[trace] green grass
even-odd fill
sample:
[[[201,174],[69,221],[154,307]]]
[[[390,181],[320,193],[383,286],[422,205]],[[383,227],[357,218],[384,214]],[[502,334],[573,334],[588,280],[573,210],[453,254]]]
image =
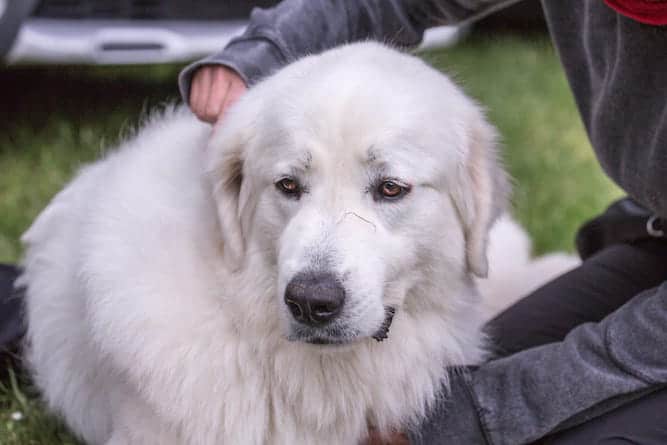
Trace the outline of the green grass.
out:
[[[593,156],[557,58],[546,38],[526,40],[505,37],[494,40],[470,39],[455,48],[424,53],[426,60],[452,74],[467,91],[488,109],[490,119],[498,126],[503,137],[504,159],[515,181],[514,213],[533,235],[537,252],[559,249],[572,250],[573,233],[581,222],[602,210],[619,192],[602,174]],[[0,122],[0,262],[15,262],[20,256],[19,236],[53,195],[80,165],[95,158],[122,133],[136,124],[146,109],[177,96],[175,78],[178,66],[147,68],[72,68],[8,69],[0,72],[1,101]],[[14,378],[4,378],[0,387],[0,445],[43,445],[76,443],[56,421],[44,414],[29,385]],[[23,413],[22,420],[12,420],[12,413]]]
[[[100,153],[137,124],[149,108],[177,99],[176,76],[180,67],[161,66],[157,67],[101,68],[66,68],[62,67],[6,69],[0,72],[1,103],[0,114],[0,262],[16,262],[20,256],[19,236],[51,198],[81,165],[96,158]],[[0,445],[36,445],[75,444],[76,442],[53,417],[46,415],[28,382],[20,376],[12,379],[2,377],[0,389]],[[22,413],[22,419],[17,421],[12,418],[13,413]]]
[[[35,69],[10,69],[0,72],[2,107],[0,111],[0,263],[18,260],[20,253],[19,236],[58,189],[62,187],[80,165],[97,157],[107,147],[117,140],[120,134],[132,128],[151,106],[177,99],[176,76],[180,67],[161,66],[146,68],[133,67],[109,69],[97,68],[70,68],[54,67]]]
[[[513,201],[514,213],[532,235],[537,253],[555,250],[573,250],[573,235],[583,221],[599,212],[621,193],[602,172],[594,156],[557,57],[548,40],[527,41],[510,38],[497,40],[476,40],[449,50],[426,53],[426,59],[454,76],[467,92],[487,108],[490,119],[500,130],[503,147],[503,157],[510,173],[515,180]]]
[[[45,411],[28,382],[20,381],[21,377],[16,375],[10,367],[7,377],[0,382],[0,444],[7,445],[48,445],[52,444],[75,445],[79,443],[69,434],[64,426],[55,418]]]

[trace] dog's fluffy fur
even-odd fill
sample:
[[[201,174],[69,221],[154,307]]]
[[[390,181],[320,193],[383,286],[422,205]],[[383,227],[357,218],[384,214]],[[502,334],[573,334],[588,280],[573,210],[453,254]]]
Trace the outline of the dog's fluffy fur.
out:
[[[300,60],[254,87],[233,109],[209,141],[210,130],[184,110],[169,111],[151,120],[136,136],[102,160],[86,168],[46,208],[24,237],[27,248],[21,284],[27,287],[28,359],[45,400],[87,443],[98,444],[354,444],[364,437],[370,424],[385,432],[418,423],[442,387],[446,366],[479,362],[484,353],[480,327],[490,314],[535,283],[520,285],[523,275],[514,270],[508,290],[485,283],[497,301],[482,302],[474,282],[487,274],[486,248],[489,229],[506,202],[507,180],[496,159],[495,134],[479,108],[447,78],[415,58],[374,43],[350,45]],[[297,273],[316,270],[334,274],[345,289],[345,305],[333,328],[304,328],[292,318],[282,298],[287,284]],[[527,237],[508,219],[493,233],[516,244],[497,239],[493,261],[529,270]],[[404,187],[404,194],[392,201],[378,195],[378,188],[387,178]],[[388,306],[397,310],[386,341],[377,342],[371,338],[382,326]],[[302,186],[301,196],[284,194],[274,185],[287,176]],[[550,273],[572,265],[569,259],[547,267]],[[317,338],[336,345],[313,344]]]

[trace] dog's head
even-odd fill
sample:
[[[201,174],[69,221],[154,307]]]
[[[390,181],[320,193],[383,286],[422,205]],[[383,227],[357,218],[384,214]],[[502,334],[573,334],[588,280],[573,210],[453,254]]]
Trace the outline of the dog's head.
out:
[[[447,294],[469,282],[470,275],[485,276],[487,230],[505,202],[505,177],[496,160],[494,129],[484,120],[483,112],[448,79],[416,58],[373,43],[351,45],[300,60],[254,87],[239,101],[211,141],[209,162],[224,240],[224,255],[230,267],[244,268],[257,258],[275,272],[277,293],[271,302],[281,315],[288,339],[313,343],[340,344],[384,334],[392,310],[431,308]]]

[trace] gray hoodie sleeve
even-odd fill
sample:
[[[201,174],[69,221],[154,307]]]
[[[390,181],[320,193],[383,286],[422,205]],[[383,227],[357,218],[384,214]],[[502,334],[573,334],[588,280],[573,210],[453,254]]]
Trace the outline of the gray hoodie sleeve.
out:
[[[193,74],[202,65],[225,65],[235,70],[243,79],[247,85],[251,85],[288,63],[308,54],[317,53],[340,44],[367,39],[379,40],[401,47],[415,47],[421,40],[425,29],[436,24],[451,24],[475,19],[502,7],[516,0],[338,0],[285,0],[273,8],[267,9],[255,8],[252,12],[249,24],[243,35],[232,40],[223,51],[189,65],[179,75],[179,86],[183,100],[187,103]]]
[[[667,283],[660,287],[640,294],[599,323],[587,323],[573,330],[563,341],[534,348],[486,364],[461,376],[454,375],[451,397],[443,397],[435,406],[425,422],[412,436],[412,444],[473,444],[514,445],[530,443],[548,434],[574,426],[664,386],[667,382]]]

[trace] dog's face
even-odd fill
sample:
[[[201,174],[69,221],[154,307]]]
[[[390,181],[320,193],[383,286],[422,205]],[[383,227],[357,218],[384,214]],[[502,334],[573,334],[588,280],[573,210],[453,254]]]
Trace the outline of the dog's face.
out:
[[[354,45],[299,61],[251,90],[238,104],[210,145],[212,172],[223,234],[225,255],[238,267],[257,256],[276,273],[274,303],[277,310],[265,316],[280,317],[288,339],[319,344],[343,344],[370,337],[383,338],[395,310],[430,306],[435,301],[409,301],[411,295],[421,295],[424,300],[440,298],[431,287],[433,274],[445,275],[453,288],[462,284],[470,273],[484,276],[486,233],[500,203],[500,188],[493,178],[496,170],[492,130],[483,120],[481,112],[448,79],[413,58],[374,44]]]

